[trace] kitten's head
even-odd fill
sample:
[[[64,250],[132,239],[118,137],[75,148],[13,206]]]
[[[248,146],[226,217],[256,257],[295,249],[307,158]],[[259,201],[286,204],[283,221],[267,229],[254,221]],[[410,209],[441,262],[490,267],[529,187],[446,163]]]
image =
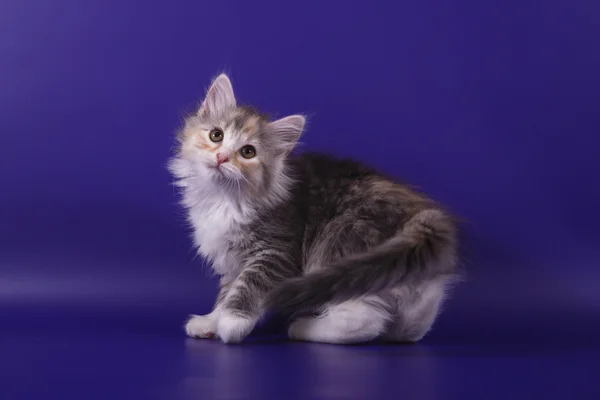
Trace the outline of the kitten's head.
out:
[[[181,144],[178,156],[179,161],[185,163],[185,173],[174,171],[176,175],[198,178],[226,191],[237,192],[251,196],[264,196],[281,195],[289,179],[285,175],[284,167],[286,158],[293,149],[302,133],[305,123],[305,118],[299,114],[272,121],[252,108],[238,105],[229,78],[223,73],[213,81],[197,113],[188,118],[179,138]]]

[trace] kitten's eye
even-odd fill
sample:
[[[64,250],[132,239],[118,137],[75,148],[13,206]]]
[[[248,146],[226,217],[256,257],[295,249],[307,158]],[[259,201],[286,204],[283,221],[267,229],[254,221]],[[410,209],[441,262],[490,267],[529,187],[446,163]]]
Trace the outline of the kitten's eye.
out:
[[[212,129],[214,130],[210,131],[209,136],[210,140],[214,142],[221,142],[223,139],[224,135],[222,131],[218,129]]]
[[[254,148],[255,147],[250,145],[246,145],[242,147],[240,151],[241,155],[245,158],[248,159],[252,158],[256,156],[256,149]]]

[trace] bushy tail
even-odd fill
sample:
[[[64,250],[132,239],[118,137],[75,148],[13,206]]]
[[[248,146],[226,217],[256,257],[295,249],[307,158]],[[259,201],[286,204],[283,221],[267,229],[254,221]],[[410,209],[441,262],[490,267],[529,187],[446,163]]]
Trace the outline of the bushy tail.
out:
[[[419,212],[409,220],[398,234],[370,251],[343,259],[318,271],[285,282],[269,294],[265,303],[266,308],[284,313],[293,313],[313,311],[330,302],[341,302],[366,295],[380,292],[398,285],[408,280],[431,277],[438,275],[452,275],[455,271],[455,229],[451,219],[440,211],[433,209]]]

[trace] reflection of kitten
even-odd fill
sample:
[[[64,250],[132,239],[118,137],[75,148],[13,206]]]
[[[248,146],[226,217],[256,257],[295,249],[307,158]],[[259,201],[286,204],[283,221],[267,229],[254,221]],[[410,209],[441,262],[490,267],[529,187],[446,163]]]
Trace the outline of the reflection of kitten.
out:
[[[188,211],[196,245],[221,277],[221,290],[212,313],[202,316],[193,316],[186,325],[188,335],[201,338],[217,337],[226,343],[242,341],[250,332],[266,309],[310,316],[299,317],[290,325],[289,334],[292,339],[334,343],[357,343],[377,338],[406,342],[418,341],[428,332],[438,313],[447,285],[457,273],[456,250],[456,230],[453,220],[432,201],[366,166],[351,160],[339,160],[329,156],[312,154],[290,155],[303,130],[306,118],[296,115],[271,121],[251,108],[237,105],[230,80],[221,74],[212,84],[199,111],[188,119],[179,137],[181,147],[168,165],[183,193],[183,204]]]

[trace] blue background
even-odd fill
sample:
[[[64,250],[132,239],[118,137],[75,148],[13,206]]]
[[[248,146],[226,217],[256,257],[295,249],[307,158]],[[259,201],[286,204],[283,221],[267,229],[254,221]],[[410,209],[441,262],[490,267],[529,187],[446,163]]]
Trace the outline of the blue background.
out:
[[[164,1],[3,0],[0,4],[0,388],[3,398],[187,398],[477,398],[598,397],[597,364],[600,353],[600,212],[600,138],[600,3],[592,0],[554,1],[513,0],[329,1]],[[469,280],[457,288],[434,330],[419,345],[342,347],[288,343],[268,335],[280,332],[277,322],[264,327],[243,347],[185,338],[181,327],[188,314],[209,312],[215,295],[215,280],[194,252],[166,165],[183,115],[197,106],[210,79],[223,70],[230,74],[238,99],[279,116],[304,112],[311,116],[302,147],[355,157],[416,185],[466,219],[464,248]]]

